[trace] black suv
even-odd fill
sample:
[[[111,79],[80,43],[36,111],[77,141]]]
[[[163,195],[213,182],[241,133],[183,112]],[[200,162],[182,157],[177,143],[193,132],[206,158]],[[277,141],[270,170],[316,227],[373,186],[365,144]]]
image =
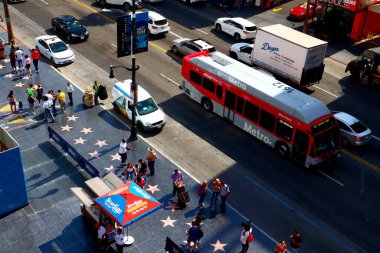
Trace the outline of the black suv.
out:
[[[87,40],[89,36],[89,34],[87,30],[77,19],[72,16],[68,15],[63,15],[61,16],[55,17],[51,19],[51,24],[54,30],[58,33],[60,33],[66,37],[68,41],[72,42],[73,41],[78,41]]]

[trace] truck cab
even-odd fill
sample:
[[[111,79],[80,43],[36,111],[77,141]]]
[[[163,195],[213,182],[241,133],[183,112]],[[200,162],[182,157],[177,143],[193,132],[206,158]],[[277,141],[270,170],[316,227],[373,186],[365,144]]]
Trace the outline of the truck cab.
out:
[[[374,85],[380,85],[380,47],[375,47],[377,48],[368,49],[363,52],[360,56],[353,60],[349,62],[344,72],[350,71],[351,75],[351,81],[358,82],[362,84],[371,86]]]

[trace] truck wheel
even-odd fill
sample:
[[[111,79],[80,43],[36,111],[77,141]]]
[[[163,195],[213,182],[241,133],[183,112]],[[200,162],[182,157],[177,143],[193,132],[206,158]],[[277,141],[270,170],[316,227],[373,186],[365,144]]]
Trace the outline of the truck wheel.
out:
[[[106,1],[104,0],[100,0],[98,1],[100,6],[103,7],[106,5]]]
[[[215,27],[218,32],[222,32],[222,29],[220,24],[216,24],[216,26]]]
[[[234,37],[235,41],[239,42],[241,39],[241,38],[240,34],[236,33],[235,32]]]
[[[280,142],[276,144],[276,150],[281,156],[288,157],[289,155],[289,149],[288,145],[282,142]]]
[[[130,10],[131,9],[131,5],[128,3],[124,3],[123,5],[123,9],[126,11]]]
[[[211,100],[207,98],[203,98],[201,102],[202,106],[208,111],[212,111],[213,109],[213,105],[211,101],[209,101]]]

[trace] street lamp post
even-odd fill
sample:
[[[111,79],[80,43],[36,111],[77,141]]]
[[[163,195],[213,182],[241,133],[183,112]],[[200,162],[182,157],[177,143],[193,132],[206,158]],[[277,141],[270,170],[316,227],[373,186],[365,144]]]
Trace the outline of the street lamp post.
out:
[[[131,103],[132,115],[132,120],[131,133],[129,139],[130,141],[134,141],[138,139],[137,135],[136,114],[136,105],[138,102],[138,85],[136,82],[136,72],[139,68],[138,64],[136,67],[135,46],[136,26],[135,22],[136,16],[135,12],[136,6],[135,1],[137,0],[132,0],[132,4],[131,27],[131,48],[132,64],[132,68],[128,68],[124,66],[110,66],[110,78],[113,78],[113,69],[116,68],[123,68],[127,70],[132,71],[132,78],[130,94],[132,99]]]
[[[14,44],[14,40],[12,26],[11,24],[9,11],[8,6],[8,2],[7,0],[3,0],[3,4],[5,16],[6,23],[7,27],[8,39],[8,44],[13,46]]]

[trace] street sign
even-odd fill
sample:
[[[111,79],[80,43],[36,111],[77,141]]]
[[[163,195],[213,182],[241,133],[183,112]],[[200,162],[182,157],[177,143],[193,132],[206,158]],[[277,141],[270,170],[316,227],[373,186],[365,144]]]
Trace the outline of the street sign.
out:
[[[117,57],[121,57],[131,55],[132,52],[131,43],[132,19],[130,14],[129,16],[123,16],[117,17]],[[141,13],[136,13],[135,24],[135,40],[134,49],[135,53],[138,53],[148,51],[148,12],[143,12]]]

